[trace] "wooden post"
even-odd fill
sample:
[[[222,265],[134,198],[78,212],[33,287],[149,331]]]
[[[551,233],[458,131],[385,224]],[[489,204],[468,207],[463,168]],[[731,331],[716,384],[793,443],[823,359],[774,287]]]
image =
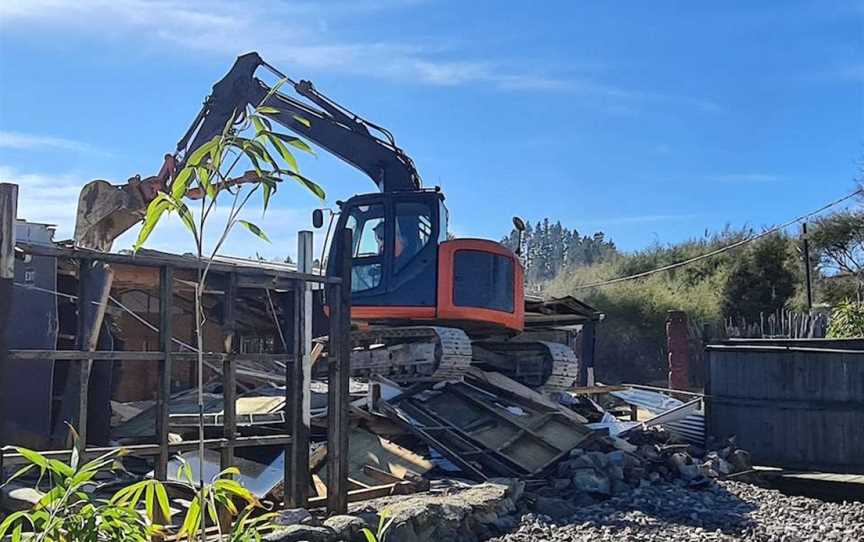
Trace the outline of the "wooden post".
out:
[[[806,296],[808,311],[808,315],[812,310],[812,290],[811,267],[811,263],[809,247],[809,242],[807,232],[807,224],[806,222],[802,224],[803,250],[806,286]]]
[[[349,419],[348,414],[351,341],[351,276],[352,232],[345,229],[334,241],[341,243],[338,267],[341,284],[330,285],[328,299],[330,315],[328,382],[328,434],[327,509],[330,514],[347,514],[348,456],[348,447]]]
[[[579,367],[579,386],[592,386],[594,383],[594,366],[595,342],[595,328],[596,324],[595,320],[589,320],[582,325],[582,340],[581,357]]]
[[[14,184],[6,183],[0,183],[0,438],[4,436],[6,415],[3,396],[7,384],[5,375],[7,367],[8,346],[6,336],[11,309],[14,274],[15,222],[16,219],[18,187]],[[0,446],[6,443],[0,441]]]
[[[171,394],[172,366],[171,352],[172,348],[172,313],[173,291],[173,269],[168,266],[162,266],[160,270],[160,324],[159,329],[161,350],[164,354],[164,359],[159,361],[158,367],[160,382],[157,397],[157,407],[156,428],[160,450],[156,463],[154,471],[155,478],[163,481],[167,479],[167,468],[170,457],[169,442],[169,403]]]
[[[232,466],[234,462],[234,444],[237,435],[236,426],[236,366],[233,354],[236,348],[236,314],[237,280],[236,273],[230,273],[227,277],[227,284],[225,290],[223,328],[225,352],[230,354],[224,358],[223,365],[223,437],[228,440],[228,445],[221,450],[220,459],[220,465],[222,470]]]
[[[289,384],[291,391],[291,408],[290,430],[292,442],[289,466],[291,483],[286,488],[287,503],[293,507],[305,507],[308,499],[309,487],[309,449],[310,403],[311,363],[309,354],[311,349],[311,291],[306,281],[299,281],[294,290],[293,353],[292,374]],[[298,237],[298,272],[311,272],[312,260],[312,232],[301,231]]]
[[[689,386],[689,353],[687,319],[686,312],[678,310],[670,310],[668,313],[666,330],[667,334],[668,361],[669,373],[669,388],[676,390],[687,390]]]

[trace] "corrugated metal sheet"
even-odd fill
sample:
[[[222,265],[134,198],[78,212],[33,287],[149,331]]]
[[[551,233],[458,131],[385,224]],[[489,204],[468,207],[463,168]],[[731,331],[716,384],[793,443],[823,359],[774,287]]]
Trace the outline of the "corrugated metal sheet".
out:
[[[659,392],[634,388],[628,388],[627,390],[610,392],[610,394],[632,405],[639,407],[656,415],[660,415],[685,406],[685,403],[673,397]],[[705,412],[701,409],[683,418],[672,421],[665,421],[661,423],[669,432],[686,442],[701,446],[705,445]]]
[[[805,347],[794,341],[769,340],[762,343],[749,340],[747,345],[713,345],[708,347],[710,400],[708,406],[709,433],[719,438],[735,435],[739,446],[749,450],[755,462],[782,467],[864,472],[864,354],[858,341],[830,342],[831,348]]]

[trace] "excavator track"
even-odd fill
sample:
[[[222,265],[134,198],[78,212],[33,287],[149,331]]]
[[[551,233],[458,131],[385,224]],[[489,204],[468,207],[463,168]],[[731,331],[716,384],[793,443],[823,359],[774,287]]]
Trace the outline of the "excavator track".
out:
[[[476,341],[473,346],[473,355],[474,363],[484,368],[499,372],[529,387],[545,392],[557,392],[571,388],[577,380],[579,370],[578,359],[573,351],[566,345],[544,341],[507,341],[488,340],[484,341]]]
[[[419,380],[448,380],[461,378],[471,363],[472,357],[471,340],[461,329],[430,326],[414,326],[410,327],[381,328],[352,333],[352,341],[355,347],[351,356],[352,373],[358,376],[378,375],[385,376],[397,382],[415,382]]]
[[[430,326],[382,328],[352,333],[353,348],[351,358],[352,373],[356,376],[380,375],[401,383],[411,383],[426,380],[449,380],[460,379],[472,363],[496,370],[530,387],[549,393],[565,390],[573,386],[578,376],[578,360],[572,350],[565,345],[546,341],[472,341],[462,329]]]
[[[563,344],[541,341],[537,342],[547,347],[552,358],[552,373],[546,381],[541,387],[541,391],[548,392],[558,392],[566,390],[574,386],[577,381],[579,373],[579,361],[572,349]]]

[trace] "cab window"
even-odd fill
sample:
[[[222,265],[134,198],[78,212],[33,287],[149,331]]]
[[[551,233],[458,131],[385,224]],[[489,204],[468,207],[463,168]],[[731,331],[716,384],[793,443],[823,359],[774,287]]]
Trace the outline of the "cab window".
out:
[[[397,272],[407,265],[410,261],[428,245],[434,233],[433,223],[433,210],[427,203],[417,202],[398,202],[395,207],[396,223],[396,234],[394,246],[394,256],[395,268]]]
[[[376,288],[380,285],[383,275],[383,261],[385,226],[385,216],[383,204],[357,206],[351,210],[346,222],[346,228],[351,231],[353,244],[352,251],[352,293]]]

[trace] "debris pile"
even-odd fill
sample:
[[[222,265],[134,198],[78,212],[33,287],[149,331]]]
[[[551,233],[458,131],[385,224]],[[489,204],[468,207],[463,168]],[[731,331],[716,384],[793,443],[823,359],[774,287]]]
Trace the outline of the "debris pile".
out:
[[[673,484],[659,484],[636,489],[594,504],[570,507],[566,509],[549,507],[520,515],[517,524],[492,540],[496,542],[526,542],[540,540],[565,540],[573,542],[592,542],[600,540],[619,540],[653,542],[676,540],[699,542],[763,541],[768,542],[803,541],[838,542],[864,539],[864,503],[856,502],[831,503],[809,498],[784,495],[778,491],[733,481],[718,481],[696,491]]]
[[[724,447],[706,453],[701,449],[689,444],[674,442],[669,433],[658,427],[630,433],[627,440],[613,437],[598,437],[584,447],[572,449],[568,458],[557,465],[557,470],[547,485],[534,489],[533,493],[540,496],[562,498],[581,503],[588,503],[653,485],[672,484],[682,487],[697,488],[709,484],[711,480],[735,474],[743,475],[752,471],[748,452],[734,447],[734,442],[726,442]]]

